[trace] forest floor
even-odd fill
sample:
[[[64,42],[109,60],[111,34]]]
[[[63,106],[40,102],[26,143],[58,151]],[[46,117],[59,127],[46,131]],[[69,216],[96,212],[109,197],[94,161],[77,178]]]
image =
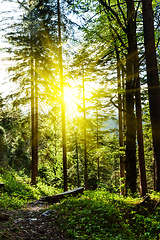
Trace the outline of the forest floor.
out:
[[[6,210],[2,211],[0,208],[0,239],[19,240],[21,239],[26,240],[30,240],[35,239],[33,240],[45,239],[50,240],[48,239],[61,240],[71,240],[71,238],[66,237],[63,231],[59,227],[57,222],[56,224],[56,220],[58,213],[56,210],[49,210],[49,205],[45,204],[41,204],[31,203],[33,204],[28,204],[24,209],[18,210]]]
[[[84,240],[107,240],[105,239],[113,240],[117,239],[122,240],[145,240],[143,239],[152,240],[160,240],[160,197],[159,195],[155,198],[149,196],[149,195],[144,198],[125,198],[121,197],[117,194],[111,194],[104,190],[97,190],[95,191],[86,191],[83,195],[75,197],[68,197],[58,203],[51,205],[39,200],[35,200],[35,202],[25,205],[17,210],[11,210],[11,208],[0,208],[0,239],[17,240],[38,240],[42,239],[53,240],[73,240],[77,239]]]

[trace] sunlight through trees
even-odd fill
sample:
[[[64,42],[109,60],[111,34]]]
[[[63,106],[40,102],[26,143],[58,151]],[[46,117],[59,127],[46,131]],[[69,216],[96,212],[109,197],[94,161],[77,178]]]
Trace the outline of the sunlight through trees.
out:
[[[17,171],[21,171],[31,177],[31,183],[36,185],[41,178],[50,185],[54,185],[65,190],[78,186],[83,186],[87,189],[95,189],[99,187],[103,187],[110,191],[114,191],[123,195],[139,193],[142,197],[153,190],[160,191],[159,147],[160,143],[159,122],[159,95],[160,51],[159,46],[160,38],[159,1],[152,1],[114,0],[110,1],[98,0],[77,1],[67,0],[41,0],[35,1],[5,0],[2,4],[2,12],[0,34],[2,39],[1,50],[7,70],[5,74],[7,79],[14,85],[14,91],[1,96],[0,115],[1,138],[0,143],[1,152],[0,161],[8,165]],[[11,4],[8,10],[6,4]]]

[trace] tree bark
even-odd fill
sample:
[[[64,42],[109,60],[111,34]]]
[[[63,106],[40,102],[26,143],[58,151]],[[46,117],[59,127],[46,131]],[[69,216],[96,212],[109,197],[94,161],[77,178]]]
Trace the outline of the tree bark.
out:
[[[152,129],[153,144],[154,150],[155,161],[155,165],[156,169],[155,168],[156,178],[155,180],[156,184],[156,191],[160,191],[160,126],[160,106],[159,108],[160,100],[160,96],[159,81],[157,63],[156,52],[155,47],[154,26],[154,22],[152,4],[152,0],[142,0],[143,21],[144,33],[145,52],[146,64],[147,73],[148,89],[149,99],[150,113]]]
[[[32,155],[31,172],[31,184],[35,184],[37,183],[36,174],[37,176],[36,165],[36,153],[35,149],[36,145],[35,132],[35,81],[34,62],[34,56],[33,45],[34,37],[33,20],[33,14],[31,10],[30,14],[31,28],[30,32],[31,36],[31,48],[30,52],[31,64],[31,149]]]
[[[60,10],[60,5],[59,0],[57,0],[58,16],[58,25],[59,43],[59,63],[60,73],[61,91],[61,100],[62,118],[62,130],[63,154],[63,169],[64,187],[64,191],[66,191],[68,190],[67,183],[67,161],[66,144],[66,131],[65,116],[65,112],[64,95],[64,90],[63,75],[63,71],[62,56],[62,52],[61,35],[61,27]]]
[[[127,59],[126,67],[127,71],[126,93],[126,158],[125,162],[126,174],[126,186],[127,190],[130,189],[132,193],[135,193],[136,191],[136,180],[137,176],[136,167],[136,131],[135,120],[134,109],[133,94],[132,83],[131,79],[129,79],[131,67],[129,59]]]
[[[97,130],[97,151],[99,148],[99,132],[98,119],[98,118],[98,110],[96,116],[97,114],[96,118],[97,118],[96,120]],[[99,162],[100,164],[99,158],[99,154],[98,152],[97,161],[97,170],[98,184],[100,181],[100,173]]]
[[[35,92],[34,89],[35,91],[34,78],[34,73],[33,68],[34,64],[33,57],[33,53],[32,53],[31,60],[31,148],[32,156],[32,160],[31,173],[32,171],[31,178],[31,184],[36,184],[36,163],[35,146],[35,95],[34,97]],[[32,46],[30,47],[32,48]],[[31,53],[32,51],[31,49]]]
[[[120,90],[121,90],[121,84],[120,67],[121,65],[119,55],[118,49],[116,48],[117,65],[117,73],[118,89],[118,110],[119,126],[119,140],[120,162],[120,194],[123,195],[125,194],[125,189],[123,185],[124,184],[124,180],[125,174],[124,175],[125,170],[124,157],[122,153],[121,154],[122,149],[124,146],[123,135],[122,118],[122,102]]]
[[[55,203],[59,202],[59,200],[69,196],[75,196],[81,193],[83,193],[84,189],[83,187],[79,187],[81,188],[77,188],[69,191],[66,191],[62,193],[51,196],[45,196],[39,199],[39,201],[46,201],[50,203]]]
[[[138,51],[137,47],[136,36],[135,34],[135,46],[134,65],[134,70],[136,89],[135,93],[136,101],[136,111],[137,129],[137,133],[138,149],[139,165],[139,169],[140,187],[140,193],[141,197],[146,195],[146,194],[148,191],[147,186],[146,173],[145,164],[144,149],[143,138],[142,119],[141,100],[140,86],[139,69]]]
[[[76,149],[76,153],[77,167],[77,183],[78,189],[80,187],[80,183],[79,170],[79,165],[78,152],[78,148],[77,137],[77,133],[75,130],[75,135]]]
[[[35,165],[36,169],[36,179],[38,176],[38,84],[37,80],[38,82],[37,75],[37,63],[35,59],[35,163],[36,167]]]
[[[136,125],[134,111],[134,97],[133,99],[134,92],[133,87],[134,71],[133,73],[134,60],[133,55],[134,57],[134,31],[133,14],[133,10],[134,4],[133,0],[127,0],[127,17],[128,21],[127,28],[128,48],[128,52],[126,60],[126,159],[125,163],[126,171],[126,190],[130,189],[131,193],[135,193],[136,191],[136,181],[137,177],[136,166]]]
[[[85,189],[88,190],[88,171],[87,156],[87,150],[86,135],[86,116],[85,101],[85,85],[84,72],[84,68],[83,71],[83,106],[84,122],[84,177]]]

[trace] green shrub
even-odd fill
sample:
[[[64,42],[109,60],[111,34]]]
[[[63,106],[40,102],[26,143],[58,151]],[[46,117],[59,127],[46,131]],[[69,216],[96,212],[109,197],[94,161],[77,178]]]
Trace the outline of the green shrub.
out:
[[[41,196],[48,195],[52,195],[58,193],[58,190],[40,181],[39,182],[36,186],[31,186],[30,183],[30,179],[21,173],[20,175],[18,174],[14,171],[6,169],[4,169],[2,174],[1,172],[0,177],[0,181],[4,183],[5,185],[5,189],[0,192],[0,208],[13,209],[21,208],[21,207],[26,205],[28,202],[41,198]]]

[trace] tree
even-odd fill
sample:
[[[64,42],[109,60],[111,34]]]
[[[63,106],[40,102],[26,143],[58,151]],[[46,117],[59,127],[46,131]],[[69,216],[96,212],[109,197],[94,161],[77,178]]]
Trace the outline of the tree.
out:
[[[134,79],[136,91],[135,90],[136,108],[136,118],[137,132],[138,150],[139,167],[140,189],[140,194],[141,196],[145,196],[148,191],[147,187],[146,172],[145,164],[144,149],[143,133],[142,118],[141,96],[140,90],[141,88],[140,83],[139,64],[138,49],[137,45],[136,32],[136,25],[135,23],[134,40]],[[134,13],[134,17],[135,15],[137,13]]]
[[[32,145],[32,174],[31,183],[37,183],[38,165],[38,98],[40,101],[40,91],[38,95],[38,88],[45,89],[47,93],[46,95],[49,99],[53,93],[54,89],[52,89],[51,80],[53,80],[53,75],[55,79],[56,64],[55,57],[57,49],[57,37],[55,33],[56,28],[53,23],[55,20],[52,19],[56,9],[50,6],[47,0],[45,1],[41,2],[40,6],[33,4],[33,2],[18,2],[21,8],[25,13],[17,24],[12,25],[10,28],[16,28],[18,32],[10,32],[6,34],[6,38],[10,41],[10,44],[18,46],[11,50],[14,54],[12,60],[14,59],[16,63],[14,67],[8,69],[13,72],[13,76],[12,80],[18,82],[21,89],[18,94],[16,92],[15,96],[22,96],[23,102],[19,101],[20,104],[26,103],[29,99],[29,94],[30,92],[31,106],[31,117],[32,135],[31,139]],[[44,91],[42,90],[41,99],[44,95]],[[52,50],[54,45],[54,55]],[[11,49],[6,49],[9,51]],[[15,103],[17,100],[15,98]],[[28,85],[31,84],[31,87]],[[21,69],[21,73],[19,72]],[[56,11],[57,14],[57,8]]]
[[[124,185],[125,171],[125,166],[123,150],[124,146],[123,128],[122,124],[123,120],[122,115],[123,113],[121,112],[125,109],[122,109],[122,98],[121,91],[122,87],[121,74],[121,64],[119,54],[119,52],[115,45],[116,56],[117,58],[117,73],[118,91],[118,109],[119,127],[119,138],[120,156],[120,180],[120,192],[123,196],[125,194],[124,187],[121,185]]]
[[[144,34],[145,52],[146,64],[147,74],[148,90],[149,98],[150,112],[152,128],[152,132],[154,151],[155,160],[156,168],[156,180],[155,178],[156,184],[156,191],[160,191],[160,147],[159,149],[160,143],[160,130],[159,126],[160,122],[160,107],[159,109],[160,97],[159,80],[158,73],[157,62],[155,46],[154,27],[153,11],[152,6],[152,1],[150,0],[146,1],[142,0],[143,20]]]
[[[84,120],[83,118],[84,126],[84,177],[85,189],[88,190],[88,170],[87,155],[87,150],[86,135],[86,101],[85,97],[86,99],[85,94],[85,81],[84,70],[84,66],[82,66],[83,70],[82,68],[83,73],[82,71],[83,77],[82,75],[83,80],[82,84],[83,82],[83,108]]]
[[[2,165],[4,159],[4,155],[5,141],[5,132],[4,128],[0,126],[0,161]]]
[[[9,166],[14,168],[17,171],[21,170],[22,171],[29,176],[30,169],[29,150],[30,146],[29,142],[30,136],[28,129],[28,128],[30,124],[28,115],[23,115],[22,111],[18,108],[12,107],[14,106],[10,103],[9,105],[9,101],[6,97],[6,99],[2,99],[0,110],[0,128],[2,128],[5,134],[1,135],[1,156],[2,164],[4,163],[9,165]]]
[[[125,62],[123,58],[126,58],[126,101],[126,166],[126,182],[127,186],[133,193],[136,192],[136,180],[137,176],[136,167],[136,121],[134,109],[135,109],[134,97],[135,93],[135,83],[137,82],[136,78],[138,70],[134,70],[137,59],[136,58],[136,54],[135,41],[137,37],[136,32],[136,19],[139,6],[139,3],[136,3],[136,12],[134,6],[135,1],[107,1],[99,0],[100,4],[97,8],[93,3],[92,7],[93,11],[95,10],[95,16],[93,12],[93,14],[89,20],[87,18],[87,28],[84,27],[85,36],[86,42],[88,41],[85,46],[89,48],[88,54],[95,55],[94,50],[98,53],[96,57],[98,58],[100,55],[100,61],[106,64],[112,61],[107,57],[112,54],[112,60],[113,58],[113,42],[117,44],[117,48],[121,49],[120,53],[121,53],[122,62]],[[137,129],[138,137],[139,151],[141,151],[141,154],[139,154],[139,159],[141,163],[140,156],[142,159],[142,154],[144,154],[142,144],[143,140],[142,138],[140,142],[140,137],[142,136],[142,123],[141,118],[138,114],[138,126],[141,126]],[[141,106],[140,99],[137,97],[137,106]],[[102,48],[96,46],[96,41],[102,44]],[[106,40],[110,43],[110,48],[105,44]],[[91,23],[91,19],[93,23],[93,20],[95,17],[95,25]],[[108,30],[110,38],[105,34]],[[103,23],[105,31],[102,30]],[[139,114],[140,108],[136,113]],[[138,93],[135,94],[138,96]],[[141,171],[143,168],[140,168]],[[81,4],[85,7],[85,5]]]
[[[60,4],[59,0],[57,0],[58,16],[58,24],[59,42],[59,63],[60,73],[61,91],[61,99],[62,123],[62,136],[63,154],[63,168],[64,186],[64,191],[66,191],[68,190],[67,183],[67,164],[66,147],[66,133],[65,118],[65,114],[64,97],[64,86],[63,75],[62,52],[61,34],[61,19]]]

